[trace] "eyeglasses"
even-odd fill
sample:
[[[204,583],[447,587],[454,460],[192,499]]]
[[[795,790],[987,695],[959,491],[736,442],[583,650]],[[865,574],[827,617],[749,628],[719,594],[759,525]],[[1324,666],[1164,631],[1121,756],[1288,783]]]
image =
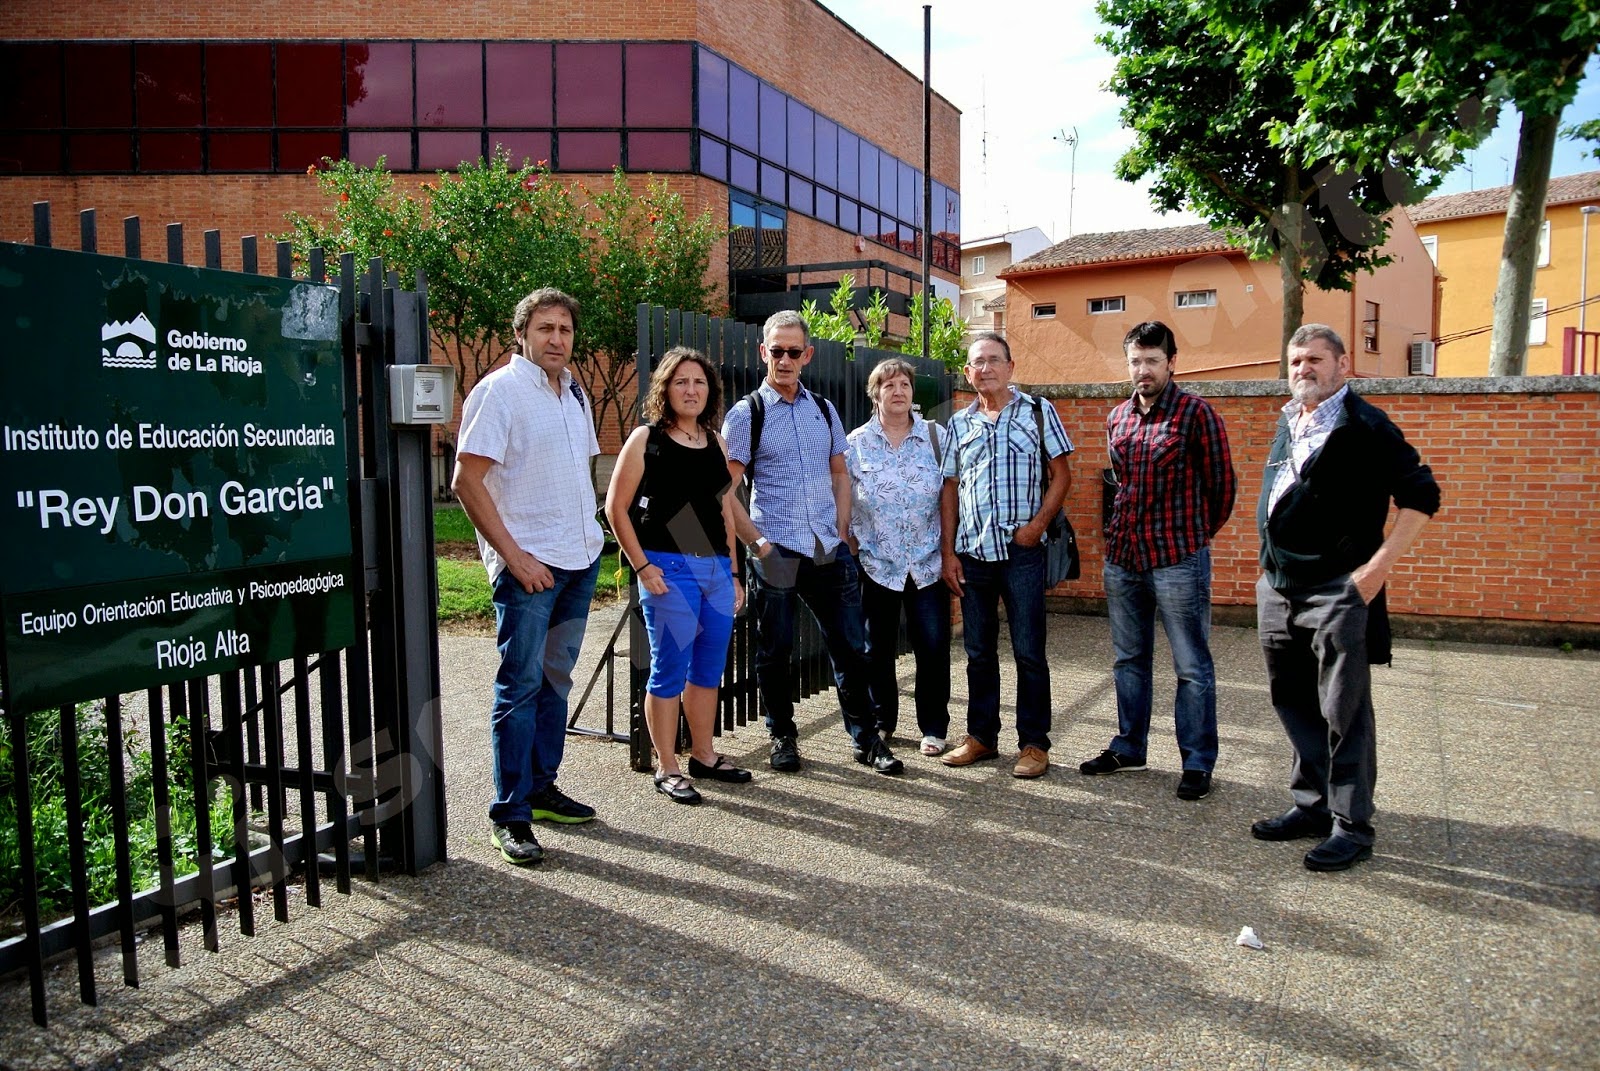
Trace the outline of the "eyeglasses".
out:
[[[968,366],[977,369],[982,369],[992,367],[1000,367],[1010,362],[1003,358],[982,358],[968,362]]]
[[[791,347],[791,348],[768,346],[766,351],[770,357],[775,360],[787,357],[793,360],[799,360],[805,353],[805,347]]]

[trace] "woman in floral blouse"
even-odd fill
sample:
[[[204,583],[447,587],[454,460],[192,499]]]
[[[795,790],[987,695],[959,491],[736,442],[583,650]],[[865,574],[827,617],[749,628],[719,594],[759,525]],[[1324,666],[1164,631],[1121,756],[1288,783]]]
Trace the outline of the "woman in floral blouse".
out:
[[[908,361],[890,358],[878,364],[869,376],[867,391],[874,404],[874,416],[850,434],[846,462],[853,488],[851,540],[860,560],[868,635],[869,691],[880,729],[887,740],[897,726],[899,709],[896,652],[902,610],[916,661],[915,699],[922,754],[932,756],[944,752],[949,721],[951,624],[949,593],[941,577],[940,526],[941,459],[948,440],[942,428],[922,418],[912,407],[914,368]]]

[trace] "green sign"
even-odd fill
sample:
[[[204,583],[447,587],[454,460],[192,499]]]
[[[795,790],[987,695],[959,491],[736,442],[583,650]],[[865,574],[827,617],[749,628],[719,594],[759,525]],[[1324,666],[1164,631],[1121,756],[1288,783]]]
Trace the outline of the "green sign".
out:
[[[352,572],[337,289],[324,285],[0,243],[0,460],[0,524],[6,552],[0,559],[6,706],[35,708],[133,690],[352,644],[356,577]]]

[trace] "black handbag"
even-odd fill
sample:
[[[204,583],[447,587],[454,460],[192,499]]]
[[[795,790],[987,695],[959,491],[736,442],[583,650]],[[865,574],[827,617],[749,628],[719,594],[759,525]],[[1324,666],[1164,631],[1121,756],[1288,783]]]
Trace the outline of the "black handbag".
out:
[[[1075,533],[1064,508],[1059,510],[1046,529],[1043,541],[1047,554],[1045,573],[1045,584],[1047,589],[1065,581],[1079,579],[1081,575],[1081,559]],[[1041,498],[1048,491],[1050,476],[1049,458],[1045,443],[1044,425],[1040,398],[1033,397],[1033,408],[1040,444],[1042,466],[1041,475]]]

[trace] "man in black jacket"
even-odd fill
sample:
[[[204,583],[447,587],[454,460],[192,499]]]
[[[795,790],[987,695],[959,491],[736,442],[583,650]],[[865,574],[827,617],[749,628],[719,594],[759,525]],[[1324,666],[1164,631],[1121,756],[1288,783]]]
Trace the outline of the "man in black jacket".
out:
[[[1376,746],[1369,663],[1390,661],[1389,630],[1383,589],[1387,576],[1440,506],[1440,491],[1430,470],[1388,416],[1346,387],[1352,363],[1338,334],[1324,324],[1305,324],[1294,333],[1287,348],[1292,399],[1284,408],[1269,457],[1257,517],[1264,574],[1256,585],[1259,631],[1267,666],[1272,700],[1295,753],[1290,785],[1294,805],[1285,814],[1253,823],[1252,834],[1263,841],[1326,837],[1304,857],[1306,868],[1321,871],[1345,870],[1372,854]],[[1391,498],[1399,512],[1387,538],[1383,535]]]

